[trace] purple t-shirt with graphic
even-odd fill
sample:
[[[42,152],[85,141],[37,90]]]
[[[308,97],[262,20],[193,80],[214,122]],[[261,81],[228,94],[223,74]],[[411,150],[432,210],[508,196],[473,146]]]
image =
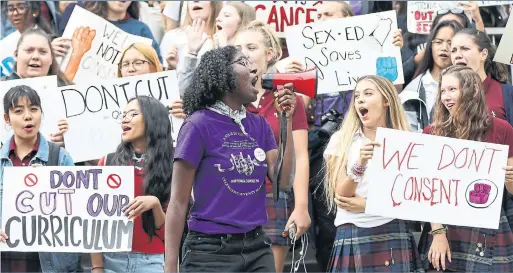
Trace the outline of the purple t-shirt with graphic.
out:
[[[264,118],[250,113],[241,121],[248,135],[243,134],[240,127],[230,117],[219,114],[210,110],[200,110],[189,116],[180,129],[174,159],[182,159],[192,164],[196,169],[195,178],[193,187],[194,197],[194,203],[190,212],[189,229],[208,234],[230,234],[247,232],[267,222],[267,214],[265,206],[265,182],[267,174],[266,153],[277,148],[273,133],[269,125]]]

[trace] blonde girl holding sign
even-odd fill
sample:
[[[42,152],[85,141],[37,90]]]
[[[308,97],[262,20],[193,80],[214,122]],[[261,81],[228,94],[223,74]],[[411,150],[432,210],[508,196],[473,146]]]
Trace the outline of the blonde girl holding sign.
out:
[[[369,182],[364,175],[368,161],[372,158],[374,146],[381,145],[375,141],[377,127],[382,127],[406,131],[410,130],[396,90],[390,81],[380,76],[365,76],[360,78],[353,93],[349,110],[340,130],[333,135],[325,151],[326,168],[325,187],[325,193],[328,206],[331,210],[336,209],[335,227],[337,225],[337,233],[331,257],[329,272],[376,272],[380,271],[401,272],[415,272],[422,271],[414,239],[405,221],[369,215],[364,212],[353,212],[340,201],[340,197],[351,197],[357,194],[365,198],[368,192]],[[378,237],[384,240],[367,240]]]
[[[508,122],[490,114],[479,74],[468,67],[456,65],[442,71],[439,90],[435,107],[433,124],[425,128],[424,133],[439,136],[490,143],[509,145],[507,166],[503,167],[506,171],[505,182],[505,190],[503,198],[507,198],[506,192],[513,193],[513,129]],[[456,226],[451,226],[433,223],[424,227],[419,246],[425,269],[429,269],[429,262],[437,270],[447,270],[459,272],[513,272],[513,233],[507,219],[504,208],[501,208],[499,229],[490,229]]]

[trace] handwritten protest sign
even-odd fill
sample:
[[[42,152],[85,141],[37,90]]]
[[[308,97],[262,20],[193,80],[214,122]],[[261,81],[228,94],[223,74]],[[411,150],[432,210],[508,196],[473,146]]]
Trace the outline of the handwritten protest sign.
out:
[[[179,98],[177,76],[174,70],[137,76],[113,79],[106,81],[99,81],[94,83],[63,87],[58,90],[65,109],[65,114],[69,124],[69,129],[65,136],[66,148],[70,153],[75,162],[79,162],[96,159],[114,151],[121,141],[121,130],[122,113],[126,105],[131,98],[142,95],[150,96],[158,100],[168,107],[171,100]],[[172,117],[173,139],[177,140],[177,135],[183,120]]]
[[[143,43],[149,45],[153,44],[150,39],[129,34],[120,29],[104,19],[76,5],[62,36],[72,40],[72,46],[69,53],[64,59],[60,68],[69,79],[78,84],[83,83],[88,83],[93,79],[110,79],[116,77],[117,68],[122,56],[122,52],[129,46],[134,43]]]
[[[507,165],[508,146],[447,138],[388,129],[378,128],[376,139],[382,146],[375,148],[373,157],[365,175],[370,183],[365,212],[372,215],[409,220],[494,229],[498,228],[504,188],[505,172],[502,168]]]
[[[0,244],[0,250],[5,251],[40,252],[81,252],[85,253],[130,251],[132,246],[133,224],[121,211],[134,197],[134,172],[133,167],[62,167],[39,167],[35,168],[21,167],[6,167],[4,171],[2,203],[2,226],[9,239],[6,244]]]
[[[513,64],[513,21],[512,16],[510,16],[506,25],[505,30],[498,47],[493,61],[503,63],[509,65]]]
[[[16,80],[4,81],[0,81],[0,97],[3,101],[4,96],[12,87],[24,85],[28,86],[35,90],[40,96],[43,113],[40,131],[46,136],[47,136],[58,131],[57,121],[64,118],[64,108],[54,104],[58,99],[55,92],[57,88],[57,76],[47,76],[45,77],[29,78]],[[6,124],[4,119],[0,118],[0,135],[2,143],[0,147],[4,145],[5,138],[12,134],[12,130],[10,126]],[[0,103],[0,109],[1,113],[4,113],[3,103]]]
[[[0,49],[1,47],[0,56],[0,76],[9,76],[13,72],[15,60],[14,59],[14,52],[16,48],[18,41],[21,36],[20,32],[15,31],[0,41]]]
[[[256,19],[266,23],[274,28],[278,37],[283,38],[285,37],[285,28],[295,25],[301,25],[314,22],[317,18],[317,6],[323,3],[320,1],[246,1],[244,2],[254,7],[256,12]]]
[[[317,67],[319,72],[318,94],[342,91],[353,90],[359,77],[366,75],[380,75],[389,79],[395,84],[403,84],[404,80],[400,48],[393,45],[393,34],[397,28],[396,11],[391,11],[325,21],[289,27],[286,32],[286,39],[290,57],[304,60],[307,70]]]
[[[429,34],[431,29],[431,25],[439,10],[459,10],[463,11],[461,7],[459,6],[457,1],[408,1],[407,6],[407,30],[412,33],[425,34]]]

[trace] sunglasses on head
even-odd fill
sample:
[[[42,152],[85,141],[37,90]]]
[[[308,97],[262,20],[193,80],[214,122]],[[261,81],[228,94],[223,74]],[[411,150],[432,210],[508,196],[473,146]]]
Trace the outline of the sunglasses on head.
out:
[[[449,13],[456,14],[460,14],[464,13],[464,10],[462,9],[456,8],[458,9],[445,9],[439,10],[437,11],[437,15],[444,15]]]

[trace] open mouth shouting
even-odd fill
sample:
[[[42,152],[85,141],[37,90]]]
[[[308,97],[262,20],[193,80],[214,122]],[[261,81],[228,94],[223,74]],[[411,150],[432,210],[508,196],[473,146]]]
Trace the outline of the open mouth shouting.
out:
[[[224,28],[218,23],[216,25],[217,30],[220,31]]]
[[[450,58],[450,55],[447,53],[440,53],[439,56],[441,59],[446,60]]]
[[[37,69],[36,70],[41,68],[41,65],[37,63],[29,63],[28,67],[33,69]]]
[[[132,129],[131,127],[127,125],[123,125],[122,128],[122,134],[126,134],[128,132]]]
[[[204,9],[199,5],[194,5],[192,8],[193,11],[200,11]]]
[[[460,60],[456,60],[454,64],[455,65],[460,65],[467,66],[466,60],[465,62],[463,59],[458,59]]]
[[[363,107],[359,107],[358,110],[358,111],[360,115],[363,120],[367,118],[368,116],[368,112],[369,112],[367,108],[362,106]]]
[[[33,131],[35,127],[33,124],[29,123],[30,124],[26,124],[24,127],[24,131],[27,133],[29,133],[33,132]]]

